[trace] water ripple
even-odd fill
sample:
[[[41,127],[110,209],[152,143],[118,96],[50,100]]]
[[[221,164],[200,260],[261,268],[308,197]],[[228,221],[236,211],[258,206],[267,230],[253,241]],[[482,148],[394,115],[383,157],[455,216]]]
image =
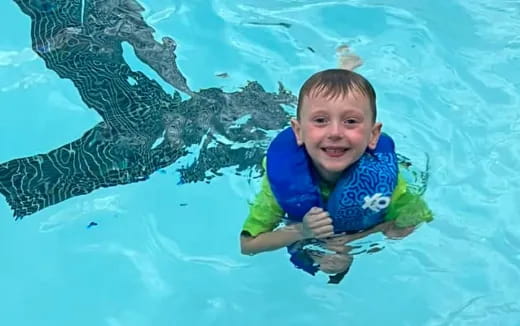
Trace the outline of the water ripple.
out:
[[[344,42],[364,59],[364,65],[358,70],[373,83],[378,93],[378,113],[384,123],[384,129],[394,136],[399,150],[419,164],[430,158],[431,171],[426,198],[435,215],[435,220],[401,241],[391,242],[378,255],[360,255],[341,285],[325,286],[320,277],[312,278],[288,266],[287,257],[281,252],[239,260],[237,246],[215,255],[204,243],[198,249],[185,246],[194,237],[215,237],[214,231],[204,223],[212,217],[213,207],[194,224],[174,238],[159,226],[171,215],[169,208],[131,216],[139,222],[125,225],[125,232],[114,232],[115,236],[145,232],[135,246],[124,246],[113,239],[105,244],[88,245],[85,250],[124,258],[137,273],[145,288],[165,301],[161,314],[171,316],[170,303],[181,319],[196,324],[201,320],[236,325],[246,320],[252,325],[265,324],[265,318],[294,322],[340,324],[346,321],[353,324],[436,325],[517,325],[520,314],[518,279],[520,275],[520,201],[520,48],[520,7],[517,1],[504,0],[416,1],[363,0],[331,1],[294,0],[290,1],[211,0],[211,20],[200,19],[202,5],[187,1],[153,10],[147,17],[147,22],[176,31],[182,25],[188,25],[190,33],[175,36],[187,71],[199,67],[191,55],[204,54],[208,63],[220,64],[230,58],[233,69],[224,71],[239,85],[245,80],[281,81],[295,93],[304,79],[317,70],[336,65],[335,49]],[[74,221],[90,218],[94,212],[132,215],[114,198],[107,197],[99,202],[86,200],[49,216],[40,223],[42,232],[56,231]],[[253,185],[230,179],[226,185],[234,195],[228,201],[210,204],[227,206],[221,217],[225,236],[236,238]],[[21,67],[36,57],[28,50],[0,52],[0,68]],[[46,75],[24,72],[24,76],[0,85],[2,92],[46,83]],[[115,326],[143,320],[157,311],[147,314],[140,311],[120,315],[110,312],[104,323]],[[50,93],[55,105],[68,105],[66,101]],[[386,309],[382,317],[370,311],[375,306]],[[174,284],[181,288],[182,300],[173,295]],[[293,315],[296,304],[304,312]]]
[[[226,256],[201,256],[191,255],[184,252],[176,241],[160,233],[157,227],[157,223],[156,219],[152,214],[146,218],[147,223],[149,239],[155,252],[159,255],[168,255],[171,259],[192,264],[201,264],[210,267],[219,272],[229,272],[233,270],[239,269],[249,266],[238,262]]]

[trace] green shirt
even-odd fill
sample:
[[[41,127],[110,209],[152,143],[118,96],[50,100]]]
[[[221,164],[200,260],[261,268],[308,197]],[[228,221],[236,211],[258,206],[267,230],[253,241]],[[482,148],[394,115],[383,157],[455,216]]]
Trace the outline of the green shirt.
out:
[[[398,227],[407,227],[416,225],[433,220],[433,214],[419,194],[414,193],[408,189],[407,182],[399,172],[397,185],[392,195],[390,204],[385,217],[385,221],[394,220]],[[255,199],[250,205],[249,214],[242,228],[242,232],[246,232],[252,236],[256,236],[262,233],[274,230],[280,223],[285,216],[285,213],[278,203],[271,190],[270,184],[264,172],[261,183],[261,188]],[[320,184],[320,192],[324,199],[327,199],[332,189],[323,184]]]

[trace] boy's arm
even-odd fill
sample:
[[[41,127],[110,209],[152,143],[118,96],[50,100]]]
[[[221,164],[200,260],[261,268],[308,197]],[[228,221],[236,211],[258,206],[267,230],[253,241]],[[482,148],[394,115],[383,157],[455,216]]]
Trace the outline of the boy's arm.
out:
[[[285,214],[283,210],[278,204],[272,192],[266,174],[262,178],[260,191],[253,202],[250,206],[249,215],[244,223],[240,238],[241,253],[250,255],[282,248],[300,240],[311,238],[321,238],[333,235],[332,221],[327,213],[320,208],[312,208],[303,218],[303,222],[299,223],[295,223],[276,229],[280,223]]]
[[[382,232],[387,236],[387,230],[393,227],[395,221],[385,221],[371,228],[364,231],[351,234],[337,235],[330,238],[324,240],[325,247],[329,250],[334,251],[340,254],[348,254],[352,248],[345,245],[351,242],[365,237],[371,234],[375,233]]]
[[[312,238],[320,239],[329,237],[333,235],[332,221],[328,213],[321,208],[313,207],[309,211],[303,218],[302,223],[294,223],[284,227],[271,231],[267,231],[253,236],[246,230],[242,231],[240,239],[242,253],[251,255],[257,253],[279,249],[301,240]]]
[[[265,173],[262,178],[260,191],[250,205],[248,217],[244,223],[240,237],[240,241],[241,253],[250,255],[266,251],[275,250],[295,241],[300,237],[300,235],[296,226],[287,227],[283,227],[275,231],[273,231],[280,223],[285,214],[283,210],[278,204],[270,188],[269,182]]]
[[[280,228],[274,231],[268,231],[252,237],[247,231],[242,231],[240,238],[241,252],[242,254],[251,255],[262,252],[276,250],[287,246],[293,243],[303,239],[301,223],[298,223]]]

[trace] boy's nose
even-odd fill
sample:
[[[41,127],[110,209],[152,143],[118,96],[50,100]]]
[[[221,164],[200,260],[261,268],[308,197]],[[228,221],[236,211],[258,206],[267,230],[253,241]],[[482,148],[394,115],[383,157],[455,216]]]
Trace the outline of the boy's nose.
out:
[[[336,122],[332,122],[329,126],[328,134],[329,138],[341,138],[342,134],[341,131],[341,127],[340,123]]]

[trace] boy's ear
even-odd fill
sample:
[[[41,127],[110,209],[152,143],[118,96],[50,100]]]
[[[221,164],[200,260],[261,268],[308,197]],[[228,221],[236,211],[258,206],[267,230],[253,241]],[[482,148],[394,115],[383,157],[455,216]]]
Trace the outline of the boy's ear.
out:
[[[301,127],[300,123],[296,118],[292,118],[290,122],[292,129],[296,137],[297,143],[299,146],[303,145],[303,138],[301,134]]]
[[[382,127],[382,123],[376,122],[372,128],[370,138],[368,145],[368,147],[370,150],[374,150],[376,148],[381,132]]]

